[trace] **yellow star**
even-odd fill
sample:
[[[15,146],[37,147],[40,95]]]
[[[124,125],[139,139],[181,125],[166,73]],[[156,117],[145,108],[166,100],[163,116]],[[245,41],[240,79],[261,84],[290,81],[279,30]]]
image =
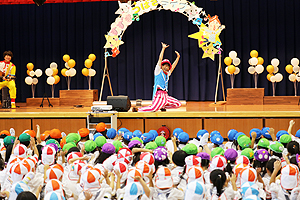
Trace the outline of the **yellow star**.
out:
[[[214,62],[214,55],[220,51],[216,49],[215,49],[213,45],[213,43],[209,43],[211,44],[207,46],[203,46],[202,49],[204,52],[203,56],[201,57],[204,58],[208,57],[211,58]]]
[[[121,45],[125,43],[119,39],[117,35],[113,36],[105,35],[107,41],[104,47],[105,48],[112,48],[112,49]]]
[[[187,36],[194,39],[198,39],[198,43],[199,47],[200,48],[208,42],[208,40],[207,35],[205,31],[205,27],[208,28],[205,25],[201,24],[201,29],[200,27],[199,32],[194,33],[190,35]]]

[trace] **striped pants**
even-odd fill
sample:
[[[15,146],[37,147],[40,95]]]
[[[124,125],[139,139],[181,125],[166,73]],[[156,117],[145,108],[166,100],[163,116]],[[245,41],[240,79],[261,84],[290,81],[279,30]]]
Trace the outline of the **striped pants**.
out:
[[[180,101],[179,101],[173,97],[169,96],[167,92],[166,91],[158,90],[155,95],[152,102],[152,105],[150,106],[143,107],[138,110],[138,111],[145,112],[154,112],[159,110],[163,108],[166,109],[175,108],[179,108],[181,105]]]

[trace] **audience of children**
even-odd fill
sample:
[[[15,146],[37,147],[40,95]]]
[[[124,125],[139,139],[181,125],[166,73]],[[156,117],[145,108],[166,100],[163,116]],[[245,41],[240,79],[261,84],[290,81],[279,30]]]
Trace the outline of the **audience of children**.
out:
[[[38,124],[36,133],[32,130],[25,131],[17,137],[11,136],[8,131],[1,131],[0,182],[1,187],[0,198],[12,200],[20,199],[61,200],[65,199],[76,200],[100,200],[105,199],[132,200],[136,199],[151,200],[183,199],[192,200],[200,199],[209,200],[248,200],[253,199],[272,200],[293,200],[300,199],[299,173],[300,161],[299,152],[300,130],[293,136],[292,129],[295,122],[291,120],[287,131],[281,130],[275,134],[274,129],[266,127],[261,130],[256,128],[250,130],[249,137],[245,134],[232,129],[227,132],[228,140],[224,139],[218,131],[213,131],[199,130],[196,138],[190,139],[190,135],[179,128],[174,129],[171,139],[159,136],[155,129],[143,134],[139,129],[132,132],[124,128],[118,130],[106,129],[105,123],[99,123],[94,131],[90,132],[87,128],[80,128],[77,133],[64,134],[60,130],[55,129],[41,133]]]

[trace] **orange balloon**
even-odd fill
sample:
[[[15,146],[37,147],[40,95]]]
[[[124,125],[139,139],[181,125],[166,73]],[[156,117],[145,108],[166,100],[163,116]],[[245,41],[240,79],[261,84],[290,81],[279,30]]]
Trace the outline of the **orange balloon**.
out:
[[[63,59],[66,63],[67,62],[70,60],[70,56],[67,54],[66,53],[63,57]]]
[[[71,68],[73,68],[76,64],[75,60],[71,59],[68,61],[68,66]]]
[[[275,75],[271,74],[268,74],[267,77],[268,80],[271,81],[270,78]]]
[[[286,70],[289,74],[293,73],[293,66],[289,64],[288,64],[285,69],[286,69]]]
[[[233,65],[229,65],[228,67],[228,71],[230,74],[234,74],[234,73],[236,69],[237,68]]]
[[[252,57],[256,57],[257,59],[258,55],[258,52],[256,50],[252,50],[250,53],[251,58]]]
[[[66,76],[65,72],[69,69],[64,68],[61,70],[61,74],[66,77]]]
[[[54,76],[58,74],[58,69],[56,68],[52,68],[53,73],[52,76]]]
[[[55,80],[54,84],[56,84],[60,81],[60,77],[57,75],[54,76]]]
[[[92,62],[96,59],[96,56],[94,54],[90,54],[88,57]]]
[[[264,63],[264,59],[262,57],[258,57],[258,65],[262,65]]]
[[[269,73],[273,73],[274,71],[274,66],[273,65],[269,65],[267,66],[267,70]]]
[[[27,65],[27,69],[31,71],[32,71],[34,67],[33,63],[28,63]]]
[[[91,68],[91,67],[93,63],[91,59],[86,59],[85,61],[85,65],[87,68]]]
[[[228,66],[231,65],[232,61],[233,60],[229,57],[227,57],[224,59],[224,63]]]
[[[88,68],[84,68],[82,69],[82,73],[84,76],[88,76],[89,75],[89,71]]]

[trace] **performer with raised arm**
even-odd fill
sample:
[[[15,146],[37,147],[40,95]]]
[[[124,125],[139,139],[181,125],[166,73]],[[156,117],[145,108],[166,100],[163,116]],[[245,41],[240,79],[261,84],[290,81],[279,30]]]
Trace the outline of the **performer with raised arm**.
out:
[[[0,73],[2,73],[3,80],[4,81],[0,82],[0,89],[1,89],[6,86],[7,87],[9,88],[9,92],[11,100],[11,108],[16,108],[15,102],[16,94],[15,76],[16,71],[16,67],[11,61],[13,54],[11,51],[5,51],[3,54],[4,59],[5,60],[0,62]]]
[[[165,44],[162,42],[162,49],[159,56],[159,59],[155,68],[154,73],[155,76],[154,81],[153,97],[152,101],[152,105],[140,108],[139,111],[148,112],[161,110],[164,111],[167,109],[174,108],[178,108],[182,105],[181,104],[177,99],[168,95],[168,85],[169,77],[172,73],[177,65],[180,57],[180,55],[176,50],[177,57],[173,64],[167,59],[163,60],[164,52],[167,47],[169,47],[169,45]]]

